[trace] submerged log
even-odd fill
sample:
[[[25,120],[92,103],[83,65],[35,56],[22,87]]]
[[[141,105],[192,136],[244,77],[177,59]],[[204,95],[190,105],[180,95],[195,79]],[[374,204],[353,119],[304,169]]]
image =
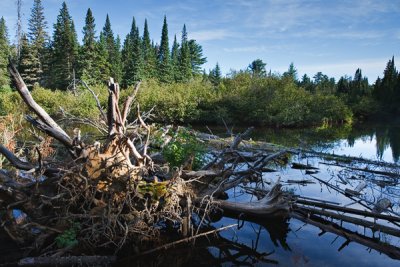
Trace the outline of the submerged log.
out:
[[[289,209],[288,201],[284,197],[282,191],[280,190],[281,186],[280,184],[275,184],[271,189],[263,198],[255,202],[243,203],[221,200],[216,201],[216,203],[224,212],[237,215],[240,217],[244,216],[257,217],[272,217],[277,215],[281,216],[288,213]]]

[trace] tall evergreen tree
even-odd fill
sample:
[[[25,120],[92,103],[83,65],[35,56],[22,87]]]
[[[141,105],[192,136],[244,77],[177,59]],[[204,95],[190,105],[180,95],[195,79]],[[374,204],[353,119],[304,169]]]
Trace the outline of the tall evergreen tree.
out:
[[[34,85],[39,83],[40,78],[41,74],[41,67],[38,55],[37,54],[38,52],[34,46],[29,44],[27,36],[24,33],[22,37],[21,50],[19,60],[18,69],[21,76],[29,89],[32,89]]]
[[[102,81],[102,70],[108,66],[104,66],[107,59],[103,53],[101,53],[101,46],[97,41],[95,26],[95,20],[92,13],[91,9],[89,8],[86,15],[85,21],[85,25],[83,28],[83,44],[80,50],[79,61],[79,75],[86,83],[90,84],[94,84],[98,83]]]
[[[369,85],[367,77],[362,77],[362,72],[360,68],[358,68],[355,73],[353,80],[350,84],[350,98],[351,96],[353,102],[358,101],[361,96],[363,96],[367,94],[369,90]]]
[[[129,86],[142,79],[143,71],[142,43],[139,34],[139,30],[136,24],[134,16],[133,19],[130,33],[128,34],[124,42],[123,55],[124,60],[123,69],[124,72],[123,77],[123,82],[124,86]]]
[[[47,31],[46,32],[47,27],[47,23],[44,16],[44,9],[41,0],[34,0],[33,6],[31,10],[31,15],[28,24],[28,33],[29,41],[32,47],[32,51],[33,55],[37,57],[37,58],[33,60],[40,62],[36,73],[31,74],[36,76],[38,81],[40,81],[43,83],[44,72],[45,66],[48,63],[44,61],[48,58],[45,54],[47,52],[46,47],[46,42],[49,42],[49,37]]]
[[[163,24],[162,31],[160,46],[158,52],[158,68],[157,66],[158,74],[158,79],[162,82],[169,82],[173,79],[172,74],[171,61],[169,49],[168,32],[168,27],[166,17],[165,15]]]
[[[248,69],[251,73],[253,77],[265,77],[266,75],[266,68],[265,70],[266,63],[265,63],[260,59],[256,59],[249,64]]]
[[[68,10],[67,6],[65,2],[63,2],[62,7],[58,16],[56,24],[54,25],[53,46],[52,78],[53,82],[53,87],[61,89],[66,89],[72,80],[73,76],[73,72],[76,66],[77,61],[78,49],[77,35],[76,34],[74,24]]]
[[[180,46],[179,60],[179,74],[178,76],[180,81],[186,81],[190,79],[192,75],[192,69],[191,64],[190,51],[188,41],[188,37],[185,23],[182,30],[181,47]]]
[[[289,66],[288,70],[285,73],[284,71],[283,77],[285,77],[294,80],[292,81],[297,81],[297,70],[294,66],[293,61]]]
[[[207,62],[207,58],[203,56],[203,51],[202,46],[197,43],[194,39],[190,39],[188,43],[190,52],[190,57],[192,72],[193,75],[197,75],[202,74],[202,71],[201,66]]]
[[[339,95],[342,94],[348,94],[350,91],[350,87],[351,79],[349,77],[345,76],[344,77],[342,76],[339,80],[337,84],[337,92]]]
[[[157,53],[156,55],[154,46],[151,41],[149,32],[148,27],[147,19],[146,19],[144,24],[144,28],[142,42],[143,67],[143,78],[153,78],[156,76],[157,60]]]
[[[109,17],[107,13],[106,20],[105,24],[102,32],[103,33],[99,36],[105,40],[101,40],[106,46],[108,53],[108,60],[110,64],[110,68],[109,72],[112,77],[118,81],[121,79],[121,67],[122,69],[120,50],[120,42],[117,42],[117,39],[114,38],[114,35],[111,27],[111,23]]]
[[[177,41],[176,34],[174,37],[174,40],[171,51],[171,61],[173,72],[174,79],[175,81],[179,81],[180,79],[180,64],[179,59],[180,57],[179,44]]]
[[[5,20],[2,16],[0,22],[0,89],[6,87],[8,87],[10,83],[10,80],[7,68],[8,62],[8,58],[10,54],[10,47],[8,37],[8,32]]]
[[[400,84],[398,84],[398,76],[399,74],[396,69],[394,59],[394,55],[391,60],[389,60],[385,69],[384,74],[382,79],[378,78],[375,84],[374,88],[373,93],[375,97],[387,111],[392,112],[400,112],[400,108],[398,108],[398,104],[397,100],[400,99]]]
[[[299,85],[305,89],[307,91],[314,93],[315,91],[315,87],[310,77],[306,74],[305,73],[302,77],[300,82]]]
[[[119,35],[118,34],[115,40],[115,62],[113,68],[117,81],[120,81],[122,78],[122,65],[121,44],[121,40]]]
[[[222,75],[219,64],[217,62],[215,68],[210,71],[209,75],[209,79],[212,84],[216,86],[220,84],[221,83]]]

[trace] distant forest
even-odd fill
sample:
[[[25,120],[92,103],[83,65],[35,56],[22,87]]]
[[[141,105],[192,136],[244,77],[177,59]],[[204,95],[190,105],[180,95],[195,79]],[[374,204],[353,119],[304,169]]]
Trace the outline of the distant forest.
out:
[[[148,89],[139,98],[143,107],[149,110],[155,106],[158,120],[176,122],[211,122],[219,123],[222,118],[228,121],[249,124],[283,126],[319,125],[322,123],[343,122],[385,115],[392,116],[400,113],[400,75],[395,66],[394,57],[389,60],[381,78],[370,84],[367,77],[363,76],[360,68],[355,71],[354,77],[344,76],[337,81],[320,72],[311,77],[306,75],[298,77],[296,68],[292,63],[284,74],[266,72],[266,64],[260,59],[255,60],[242,70],[233,71],[224,77],[217,62],[216,67],[207,72],[201,67],[206,61],[202,47],[197,41],[189,38],[184,23],[179,41],[175,35],[171,47],[169,43],[167,17],[164,18],[160,43],[156,43],[151,39],[146,19],[141,33],[134,17],[130,31],[123,41],[113,33],[110,19],[108,14],[101,32],[97,34],[95,21],[92,11],[88,8],[83,29],[83,40],[79,44],[74,22],[64,1],[50,37],[41,0],[34,0],[29,20],[27,33],[20,34],[17,44],[10,45],[5,18],[0,18],[0,115],[13,111],[8,101],[13,101],[11,96],[13,92],[7,68],[9,56],[15,62],[28,88],[34,91],[53,89],[64,91],[69,89],[73,80],[81,80],[90,86],[101,87],[109,77],[115,78],[123,88],[128,88],[141,80]]]

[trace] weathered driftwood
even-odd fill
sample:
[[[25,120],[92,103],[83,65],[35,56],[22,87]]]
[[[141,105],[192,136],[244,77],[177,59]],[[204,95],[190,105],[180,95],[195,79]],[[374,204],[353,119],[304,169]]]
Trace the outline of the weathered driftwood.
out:
[[[365,227],[370,229],[374,232],[379,232],[386,233],[390,235],[400,237],[400,233],[399,229],[394,228],[379,224],[375,221],[370,221],[363,219],[348,216],[344,214],[340,214],[336,212],[328,211],[321,209],[311,208],[307,206],[301,205],[297,205],[292,209],[299,211],[309,214],[321,215],[336,219],[342,221],[348,222]]]
[[[276,216],[278,213],[283,214],[288,214],[289,208],[287,201],[284,197],[282,191],[280,190],[281,186],[280,184],[276,184],[263,198],[257,201],[252,202],[248,203],[242,203],[230,201],[220,200],[216,201],[216,204],[226,213],[235,214],[241,217],[243,216],[258,217],[269,217]]]
[[[337,205],[333,205],[328,203],[324,203],[312,201],[310,201],[303,199],[297,199],[296,201],[297,203],[309,206],[313,206],[326,209],[344,212],[373,218],[386,220],[396,222],[400,222],[400,217],[383,214],[378,213],[374,212],[366,211],[353,208],[350,208]]]
[[[291,216],[304,222],[315,226],[326,232],[330,232],[342,237],[346,239],[347,241],[340,249],[347,245],[351,242],[356,242],[363,245],[385,254],[394,259],[400,259],[400,249],[392,245],[378,241],[374,238],[368,237],[344,228],[337,224],[314,215],[310,215],[306,213],[296,212],[292,212]]]

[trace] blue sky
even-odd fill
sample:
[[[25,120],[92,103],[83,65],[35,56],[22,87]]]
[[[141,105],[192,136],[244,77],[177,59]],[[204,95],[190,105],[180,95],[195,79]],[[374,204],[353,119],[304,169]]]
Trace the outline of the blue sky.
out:
[[[364,75],[368,76],[371,83],[382,74],[388,60],[394,55],[396,62],[400,62],[400,0],[382,0],[378,1],[360,0],[320,0],[197,0],[180,1],[164,0],[144,0],[140,1],[130,0],[66,0],[67,4],[76,26],[80,41],[82,37],[82,29],[87,8],[91,8],[96,19],[98,34],[104,24],[106,14],[109,14],[114,32],[123,40],[130,29],[132,19],[134,15],[142,33],[144,18],[148,19],[151,38],[158,43],[160,39],[163,16],[167,16],[171,46],[174,34],[179,38],[183,23],[187,26],[189,37],[197,40],[202,46],[208,61],[204,66],[206,70],[213,68],[217,61],[226,75],[232,69],[239,70],[247,67],[252,60],[259,58],[267,63],[267,69],[276,72],[283,73],[292,61],[301,77],[305,72],[312,77],[318,71],[336,78],[345,75],[352,76],[357,68],[361,68]],[[15,0],[0,0],[0,15],[5,17],[10,33],[10,37],[14,36],[16,20],[16,9]],[[46,18],[49,24],[49,31],[53,33],[53,26],[62,3],[62,0],[43,0]],[[25,31],[33,0],[23,0],[24,27]]]

